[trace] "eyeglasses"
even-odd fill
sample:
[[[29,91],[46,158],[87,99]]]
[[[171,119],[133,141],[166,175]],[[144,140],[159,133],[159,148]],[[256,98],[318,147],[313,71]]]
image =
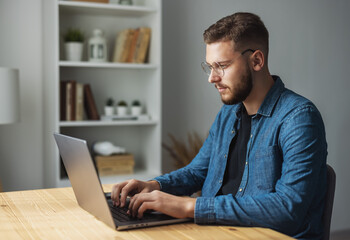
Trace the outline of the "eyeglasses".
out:
[[[213,65],[209,64],[206,62],[202,62],[201,65],[202,68],[205,73],[209,76],[211,75],[213,69],[218,76],[223,77],[225,72],[224,70],[228,67],[239,57],[243,55],[247,52],[253,52],[253,54],[256,50],[251,49],[247,49],[242,52],[241,53],[240,55],[226,63],[227,62],[214,62]]]

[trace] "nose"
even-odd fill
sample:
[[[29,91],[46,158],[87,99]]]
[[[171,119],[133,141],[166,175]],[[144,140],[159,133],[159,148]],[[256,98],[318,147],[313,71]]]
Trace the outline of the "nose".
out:
[[[221,81],[221,77],[219,75],[216,71],[212,70],[210,76],[209,74],[208,82],[211,83],[215,83]]]

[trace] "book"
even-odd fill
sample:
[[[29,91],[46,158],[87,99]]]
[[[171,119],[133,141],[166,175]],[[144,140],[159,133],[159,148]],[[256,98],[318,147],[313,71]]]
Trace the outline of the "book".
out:
[[[77,121],[81,121],[83,120],[84,112],[84,85],[81,83],[76,83],[76,87],[75,107],[75,120]]]
[[[84,112],[83,91],[83,84],[79,83],[75,81],[61,81],[60,84],[60,120],[63,121],[72,121],[77,120],[82,121],[83,119]]]
[[[134,37],[135,33],[136,33],[136,29],[129,29],[128,34],[127,32],[127,37],[125,38],[125,42],[121,57],[120,62],[124,62],[122,63],[128,62],[128,58],[130,51],[131,50]]]
[[[65,121],[66,119],[66,89],[67,81],[60,81],[60,119],[61,121]]]
[[[71,97],[72,85],[71,83],[67,81],[66,86],[66,92],[65,97],[66,95],[66,101],[65,99],[66,104],[65,111],[66,111],[65,116],[66,114],[65,121],[70,121],[71,119]]]
[[[151,34],[151,28],[147,27],[139,27],[141,28],[133,29],[129,28],[123,30],[118,33],[115,43],[113,59],[113,62],[118,62],[139,63],[145,63],[147,59],[147,56],[149,49]]]
[[[136,47],[139,34],[140,30],[139,28],[138,28],[134,30],[134,33],[130,42],[130,48],[129,46],[128,56],[126,60],[126,62],[132,63],[134,60],[134,55],[136,51]]]
[[[101,121],[127,121],[131,120],[138,121],[149,121],[151,118],[152,117],[146,114],[142,114],[140,115],[127,115],[123,116],[117,115],[102,115],[101,117]]]
[[[147,27],[141,27],[140,30],[136,46],[136,50],[134,54],[133,62],[136,63],[145,63],[147,59],[147,54],[149,49],[151,33],[151,28]]]
[[[76,85],[76,81],[72,80],[73,81],[67,81],[66,86],[66,121],[74,121],[75,119],[75,107]]]
[[[126,45],[129,32],[130,29],[125,29],[121,31],[120,31],[117,35],[115,43],[113,58],[113,62],[121,62],[122,60],[123,50],[125,49],[125,45]]]
[[[97,110],[96,104],[94,99],[90,85],[91,84],[85,84],[84,87],[84,105],[87,117],[90,120],[98,120],[100,119],[99,114]]]

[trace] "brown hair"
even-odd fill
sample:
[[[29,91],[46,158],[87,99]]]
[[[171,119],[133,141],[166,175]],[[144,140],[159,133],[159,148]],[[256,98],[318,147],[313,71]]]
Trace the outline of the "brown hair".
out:
[[[251,48],[255,49],[257,48],[264,52],[266,59],[268,54],[269,44],[269,34],[264,24],[261,20],[260,17],[254,14],[245,12],[239,12],[232,15],[227,16],[221,19],[204,31],[203,35],[205,43],[209,44],[220,41],[233,41],[235,48],[234,50],[245,50],[242,48]]]

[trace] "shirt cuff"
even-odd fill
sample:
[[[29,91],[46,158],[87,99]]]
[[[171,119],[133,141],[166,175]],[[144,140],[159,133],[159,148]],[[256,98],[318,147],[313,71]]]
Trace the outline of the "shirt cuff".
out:
[[[148,181],[157,181],[160,187],[160,191],[162,191],[163,187],[161,181],[157,180],[159,179],[154,178]]]
[[[194,214],[194,222],[197,224],[214,224],[216,220],[215,221],[216,217],[214,209],[214,198],[212,197],[198,197],[196,201],[195,209]]]
[[[153,180],[157,181],[158,182],[160,186],[160,190],[164,192],[171,193],[172,188],[172,184],[166,176],[162,175],[163,176],[159,176],[152,179]]]

